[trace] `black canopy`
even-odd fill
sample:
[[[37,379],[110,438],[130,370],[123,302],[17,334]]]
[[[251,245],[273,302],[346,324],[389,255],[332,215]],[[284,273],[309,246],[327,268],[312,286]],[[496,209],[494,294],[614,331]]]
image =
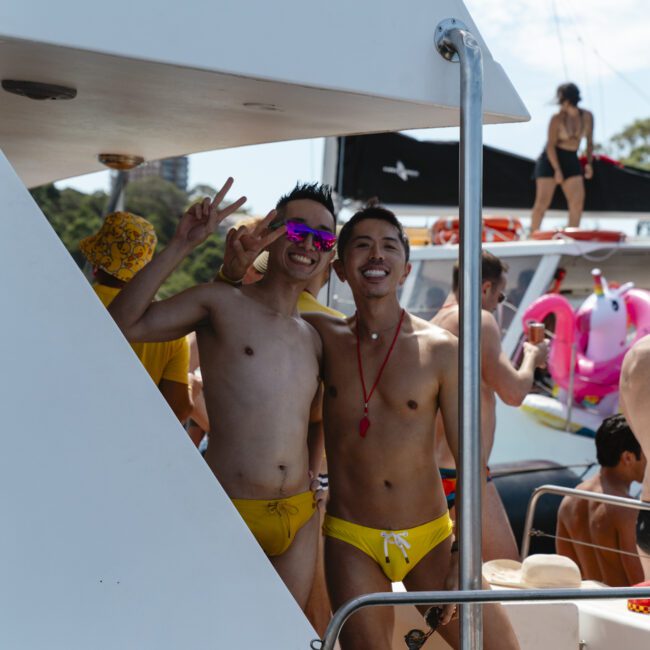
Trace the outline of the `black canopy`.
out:
[[[343,168],[336,177],[342,178],[342,193],[344,198],[364,201],[376,196],[384,204],[418,206],[458,206],[459,142],[419,141],[401,134],[390,133],[339,138],[339,147],[343,146]],[[650,173],[629,167],[620,167],[596,156],[594,163],[594,178],[586,183],[585,210],[615,212],[650,212]],[[532,178],[534,160],[488,146],[483,146],[483,206],[521,209],[532,208],[536,186]],[[551,208],[566,209],[566,203],[562,192],[557,189]]]

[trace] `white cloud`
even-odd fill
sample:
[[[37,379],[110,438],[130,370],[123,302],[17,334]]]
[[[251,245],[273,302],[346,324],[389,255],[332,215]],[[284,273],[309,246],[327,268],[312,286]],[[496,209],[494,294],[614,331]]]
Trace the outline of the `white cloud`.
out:
[[[613,71],[602,64],[594,49],[619,72],[637,71],[648,67],[648,46],[647,35],[650,22],[646,0],[511,0],[465,0],[468,8],[495,57],[507,66],[508,60],[514,59],[534,71],[563,76],[562,51],[570,77],[589,76],[590,71],[607,76],[614,75]],[[554,9],[557,13],[562,46],[560,42]]]

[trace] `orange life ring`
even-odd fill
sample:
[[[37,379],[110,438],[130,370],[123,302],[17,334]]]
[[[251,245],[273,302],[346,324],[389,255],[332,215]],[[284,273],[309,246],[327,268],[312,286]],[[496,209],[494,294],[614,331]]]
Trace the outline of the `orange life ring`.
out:
[[[563,237],[564,236],[575,240],[582,241],[609,242],[622,242],[626,240],[626,234],[620,231],[604,230],[585,230],[577,228],[565,228],[548,231],[536,231],[532,233],[531,239],[538,240],[550,240]]]
[[[524,231],[521,223],[518,218],[508,217],[497,217],[489,216],[483,218],[483,225],[482,238],[483,242],[498,242],[518,240],[522,237]],[[432,228],[432,243],[437,245],[448,244],[454,244],[459,242],[459,232],[460,220],[456,217],[447,217],[436,220]]]

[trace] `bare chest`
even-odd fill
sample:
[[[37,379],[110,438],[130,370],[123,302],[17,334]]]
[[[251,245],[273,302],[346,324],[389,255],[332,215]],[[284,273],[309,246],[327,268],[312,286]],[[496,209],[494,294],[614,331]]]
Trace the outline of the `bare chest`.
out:
[[[326,411],[340,421],[357,420],[367,411],[371,417],[394,421],[401,420],[406,424],[411,424],[423,418],[430,419],[437,405],[438,382],[427,355],[415,345],[404,342],[397,344],[390,355],[388,344],[368,348],[362,345],[360,355],[353,337],[327,344],[324,363],[325,401]]]
[[[313,336],[304,324],[295,319],[270,316],[263,313],[242,313],[238,319],[226,314],[211,326],[197,333],[203,377],[207,388],[217,383],[223,388],[235,388],[254,393],[258,399],[274,399],[282,393],[313,397],[319,380],[319,362]]]

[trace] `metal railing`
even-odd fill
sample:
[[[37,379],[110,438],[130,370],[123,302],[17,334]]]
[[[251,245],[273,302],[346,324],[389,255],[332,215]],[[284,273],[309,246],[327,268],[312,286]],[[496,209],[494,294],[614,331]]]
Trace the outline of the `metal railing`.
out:
[[[368,594],[349,601],[336,612],[329,624],[322,640],[311,641],[311,650],[333,650],[343,624],[355,612],[363,608],[371,606],[431,605],[445,603],[477,603],[541,601],[565,601],[622,598],[650,598],[650,587],[636,587],[622,588],[583,589],[544,589],[498,590],[440,591],[434,592],[378,593]]]
[[[645,502],[635,499],[599,493],[592,492],[547,484],[540,486],[533,491],[528,505],[522,537],[522,541],[521,560],[527,557],[530,547],[530,539],[535,510],[540,497],[545,494],[551,494],[563,496],[574,496],[585,499],[638,510],[650,511],[650,502]],[[617,549],[610,549],[614,551]]]
[[[390,592],[367,594],[351,600],[342,606],[334,615],[328,626],[323,639],[312,641],[311,646],[312,650],[333,650],[343,625],[352,614],[363,608],[373,606],[429,605],[448,603],[463,603],[480,604],[498,602],[550,601],[603,599],[618,598],[650,598],[650,587],[607,588],[593,589],[536,589],[514,590],[474,590],[394,593]],[[650,511],[650,502],[552,485],[543,485],[534,490],[528,505],[523,534],[521,558],[527,557],[530,543],[530,536],[536,506],[541,496],[548,494],[563,496],[572,496],[632,509]]]

